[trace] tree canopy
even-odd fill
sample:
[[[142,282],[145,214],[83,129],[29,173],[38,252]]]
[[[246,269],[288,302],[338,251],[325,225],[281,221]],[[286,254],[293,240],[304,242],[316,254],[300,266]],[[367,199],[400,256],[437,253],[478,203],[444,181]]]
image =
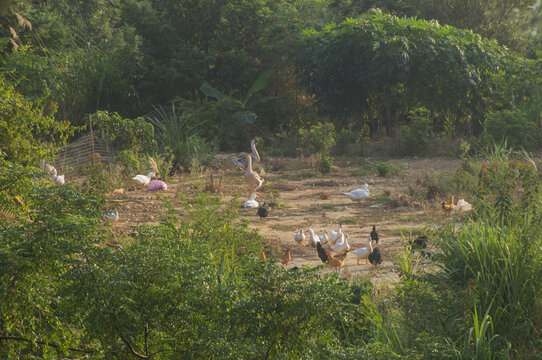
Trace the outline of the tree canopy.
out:
[[[461,122],[473,117],[480,120],[486,107],[485,98],[491,95],[492,87],[491,76],[499,71],[506,63],[505,51],[494,42],[485,39],[469,30],[461,30],[448,26],[441,26],[438,22],[395,17],[376,10],[355,19],[349,19],[338,25],[332,24],[320,31],[312,29],[304,32],[296,59],[296,63],[308,87],[320,106],[328,112],[346,115],[356,114],[375,106],[379,112],[388,105],[399,111],[424,106],[436,113],[454,117]]]

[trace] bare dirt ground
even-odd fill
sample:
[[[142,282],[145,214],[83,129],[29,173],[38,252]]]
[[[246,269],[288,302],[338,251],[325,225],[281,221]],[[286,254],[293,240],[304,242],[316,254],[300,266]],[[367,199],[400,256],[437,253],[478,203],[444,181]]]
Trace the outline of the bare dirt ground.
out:
[[[265,170],[265,187],[258,191],[257,201],[261,204],[275,197],[279,205],[271,209],[268,217],[262,221],[256,215],[256,209],[239,208],[240,218],[249,220],[249,229],[257,229],[260,235],[268,240],[267,255],[280,258],[282,248],[292,246],[292,260],[287,268],[318,265],[322,264],[316,253],[304,244],[300,246],[293,240],[293,234],[301,229],[311,228],[321,236],[323,229],[336,231],[339,223],[343,222],[343,232],[348,233],[351,250],[364,246],[374,223],[381,237],[378,246],[383,256],[383,263],[376,268],[362,260],[358,266],[355,254],[348,254],[340,276],[369,278],[375,283],[390,283],[397,279],[395,268],[397,254],[403,249],[400,231],[420,235],[424,230],[449,221],[449,217],[441,209],[437,201],[419,201],[421,206],[399,206],[388,203],[380,207],[369,207],[384,203],[384,192],[394,197],[408,192],[408,186],[412,185],[427,172],[454,172],[459,164],[457,160],[435,158],[427,159],[412,158],[388,161],[401,166],[402,174],[391,177],[380,177],[375,174],[360,176],[354,176],[352,171],[370,167],[370,163],[361,158],[351,162],[345,161],[334,167],[332,173],[326,176],[316,175],[304,159],[292,159],[275,159],[261,164]],[[183,176],[169,180],[167,191],[158,193],[141,190],[127,191],[124,195],[111,196],[111,207],[117,207],[120,220],[113,225],[113,230],[122,233],[129,233],[132,226],[144,223],[157,223],[165,211],[164,198],[174,197],[180,192],[187,196],[202,190],[209,181],[209,174],[199,176]],[[242,205],[249,197],[249,189],[244,183],[243,172],[231,162],[233,155],[222,154],[216,157],[214,174],[215,186],[221,177],[220,188],[224,201],[239,197]],[[364,183],[368,183],[372,198],[355,203],[342,193],[361,187]],[[336,271],[326,267],[323,272]]]

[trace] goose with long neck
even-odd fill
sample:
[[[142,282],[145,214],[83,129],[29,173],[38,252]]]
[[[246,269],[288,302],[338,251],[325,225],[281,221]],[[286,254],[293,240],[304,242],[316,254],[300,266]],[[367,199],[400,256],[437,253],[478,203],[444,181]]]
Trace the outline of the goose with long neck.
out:
[[[248,165],[246,171],[244,175],[245,181],[249,186],[251,189],[252,193],[255,193],[257,189],[261,187],[265,179],[261,179],[259,175],[254,171],[252,169],[252,159],[250,155],[246,155],[246,160]]]
[[[258,144],[258,140],[257,139],[253,139],[250,144],[251,145],[251,149],[252,151],[250,155],[251,159],[254,164],[259,163],[261,160],[258,152],[256,148],[256,144]],[[237,159],[233,160],[234,163],[244,169],[246,169],[248,165],[248,161],[246,159],[246,155],[243,155]]]

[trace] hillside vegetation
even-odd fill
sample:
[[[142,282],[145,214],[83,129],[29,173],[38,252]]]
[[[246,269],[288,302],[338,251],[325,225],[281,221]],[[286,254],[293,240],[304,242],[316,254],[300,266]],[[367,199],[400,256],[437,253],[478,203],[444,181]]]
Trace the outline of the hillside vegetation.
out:
[[[540,162],[535,155],[542,144],[542,74],[540,4],[533,0],[468,1],[284,0],[241,1],[191,0],[63,0],[51,2],[0,0],[0,357],[10,359],[285,359],[538,359],[542,357],[542,204]],[[291,191],[290,181],[323,176],[319,186],[329,186],[319,200],[340,194],[338,181],[347,171],[361,186],[379,176],[397,184],[406,171],[389,158],[442,156],[458,159],[458,169],[420,174],[398,194],[388,191],[371,194],[371,206],[417,206],[441,213],[451,195],[466,197],[474,208],[467,213],[428,223],[415,231],[430,238],[430,249],[416,249],[403,228],[392,260],[396,277],[382,288],[368,278],[343,276],[315,265],[286,268],[271,250],[275,244],[239,214],[241,175],[216,160],[217,152],[248,151],[254,138],[263,161],[254,165],[265,180],[258,196],[286,216],[289,209],[280,203],[280,191]],[[94,152],[80,169],[62,167],[59,155],[63,146],[90,133],[106,140],[117,157],[107,162]],[[133,176],[151,171],[169,184],[190,179],[188,190],[153,195],[152,207],[141,200],[113,196],[131,190]],[[105,216],[131,200],[155,216],[128,229],[112,226]],[[327,215],[325,211],[363,209],[370,205],[315,202],[303,212]],[[302,157],[305,169],[287,173],[277,157]],[[344,223],[360,224],[356,211]],[[58,166],[52,177],[46,163]]]

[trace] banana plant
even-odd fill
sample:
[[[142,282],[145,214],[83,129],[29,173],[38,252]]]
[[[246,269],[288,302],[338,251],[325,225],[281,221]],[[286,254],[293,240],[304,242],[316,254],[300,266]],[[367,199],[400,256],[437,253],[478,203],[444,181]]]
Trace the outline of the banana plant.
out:
[[[258,77],[244,96],[239,99],[235,99],[239,106],[239,110],[235,111],[231,116],[235,119],[250,125],[255,124],[257,117],[255,110],[257,106],[271,100],[278,98],[279,97],[271,96],[258,98],[254,98],[253,95],[267,87],[267,82],[271,74],[271,68],[266,68]],[[208,82],[203,82],[199,89],[201,92],[207,96],[220,100],[227,97],[234,98],[230,95],[227,95],[212,86]]]

